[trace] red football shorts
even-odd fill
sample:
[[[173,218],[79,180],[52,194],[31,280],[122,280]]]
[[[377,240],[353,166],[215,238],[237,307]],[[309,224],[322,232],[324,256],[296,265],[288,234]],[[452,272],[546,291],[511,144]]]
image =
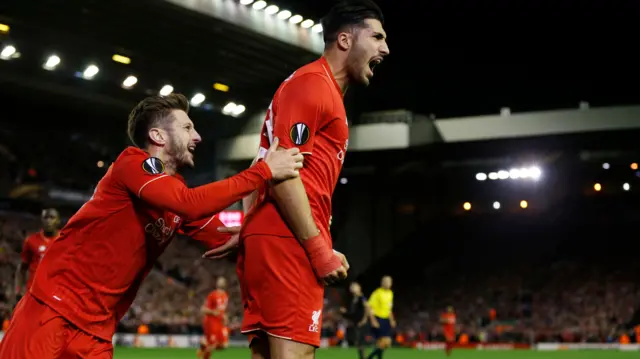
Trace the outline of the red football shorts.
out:
[[[203,327],[205,340],[207,346],[214,346],[217,348],[222,348],[228,346],[228,328],[222,325],[206,325]]]
[[[88,334],[78,329],[58,314],[30,294],[26,294],[17,305],[8,329],[3,339],[0,343],[0,358],[5,359],[113,359],[113,348],[111,343]]]
[[[456,341],[456,337],[455,333],[451,332],[449,332],[445,331],[444,333],[445,341],[449,343],[454,342]]]
[[[251,335],[261,331],[271,336],[319,347],[322,324],[322,317],[324,286],[317,280],[305,251],[295,238],[266,235],[250,235],[242,238],[237,270],[241,284],[243,304],[245,309],[242,325],[242,332],[250,335],[250,341],[255,337]]]

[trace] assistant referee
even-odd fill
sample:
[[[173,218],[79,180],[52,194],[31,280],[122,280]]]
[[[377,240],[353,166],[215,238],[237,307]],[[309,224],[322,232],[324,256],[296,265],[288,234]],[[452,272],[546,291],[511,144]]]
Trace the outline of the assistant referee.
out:
[[[367,358],[372,359],[376,357],[382,359],[383,351],[391,346],[392,342],[392,329],[396,327],[396,323],[392,312],[393,308],[393,303],[392,278],[389,276],[384,276],[381,281],[381,286],[372,293],[369,299],[369,305],[371,309],[370,314],[370,318],[373,334],[376,339],[376,347],[372,353]]]

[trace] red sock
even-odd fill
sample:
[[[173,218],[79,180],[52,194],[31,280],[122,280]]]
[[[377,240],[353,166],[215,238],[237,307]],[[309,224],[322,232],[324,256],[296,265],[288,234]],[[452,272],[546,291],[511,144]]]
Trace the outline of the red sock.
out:
[[[445,352],[447,356],[450,356],[451,354],[452,349],[453,345],[451,342],[446,342],[445,348]]]

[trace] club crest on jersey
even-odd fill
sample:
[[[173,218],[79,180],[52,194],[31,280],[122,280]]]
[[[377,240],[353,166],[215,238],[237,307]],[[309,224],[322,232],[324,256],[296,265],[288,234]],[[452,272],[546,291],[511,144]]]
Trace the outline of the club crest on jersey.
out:
[[[164,173],[165,168],[163,162],[159,159],[155,157],[151,157],[147,159],[142,163],[142,167],[144,171],[150,174],[160,174]]]
[[[307,143],[310,137],[310,133],[309,129],[307,125],[303,123],[295,123],[290,130],[290,138],[292,142],[296,145],[303,145]]]

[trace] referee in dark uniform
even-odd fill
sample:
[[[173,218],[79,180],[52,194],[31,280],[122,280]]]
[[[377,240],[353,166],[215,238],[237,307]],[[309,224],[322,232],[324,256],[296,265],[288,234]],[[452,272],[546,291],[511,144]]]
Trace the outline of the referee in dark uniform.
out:
[[[352,282],[349,289],[351,295],[348,301],[348,307],[341,309],[349,323],[347,330],[347,339],[357,348],[360,359],[365,359],[364,355],[365,337],[368,332],[368,325],[369,311],[367,299],[362,293],[361,286],[356,282]]]

